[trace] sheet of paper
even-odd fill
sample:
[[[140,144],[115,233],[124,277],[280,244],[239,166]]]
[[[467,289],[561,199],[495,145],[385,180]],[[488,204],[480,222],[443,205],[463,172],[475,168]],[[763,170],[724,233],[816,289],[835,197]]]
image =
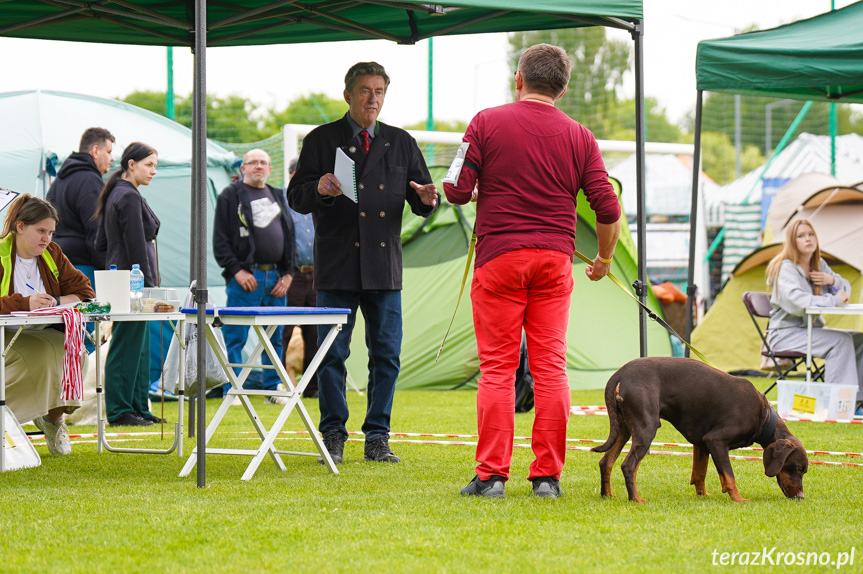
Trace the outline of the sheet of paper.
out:
[[[17,196],[18,198],[19,193],[11,190],[0,187],[0,211],[4,210]]]
[[[357,204],[356,168],[354,160],[349,157],[341,148],[337,148],[334,170],[333,174],[339,182],[344,196]]]

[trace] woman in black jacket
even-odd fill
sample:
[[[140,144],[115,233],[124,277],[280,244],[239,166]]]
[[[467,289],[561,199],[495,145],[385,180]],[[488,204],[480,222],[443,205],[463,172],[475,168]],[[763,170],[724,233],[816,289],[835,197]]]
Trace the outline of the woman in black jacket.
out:
[[[106,265],[116,265],[119,270],[131,269],[137,262],[144,275],[144,286],[153,287],[159,284],[154,242],[160,226],[159,220],[139,191],[140,186],[149,184],[155,175],[158,158],[156,150],[145,144],[135,141],[125,148],[121,161],[121,167],[109,177],[100,195],[95,216],[100,222],[97,238],[97,248],[107,252]],[[115,322],[105,367],[106,377],[106,408],[109,424],[113,426],[146,426],[163,421],[150,412],[148,405],[149,375],[149,339],[147,322]]]

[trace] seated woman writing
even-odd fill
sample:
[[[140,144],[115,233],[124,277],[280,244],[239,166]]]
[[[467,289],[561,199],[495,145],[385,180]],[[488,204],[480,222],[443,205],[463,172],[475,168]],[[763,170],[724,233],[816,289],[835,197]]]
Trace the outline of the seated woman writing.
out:
[[[58,219],[57,210],[46,201],[23,193],[9,206],[0,242],[0,314],[9,314],[14,311],[27,311],[90,299],[96,296],[86,276],[74,268],[57,244],[51,241]],[[20,422],[31,420],[45,434],[47,446],[52,454],[71,454],[71,446],[63,416],[79,407],[81,401],[61,399],[64,358],[64,333],[54,328],[23,330],[5,358],[7,404]]]
[[[822,257],[816,233],[810,222],[804,219],[791,221],[787,228],[785,244],[781,252],[770,261],[767,270],[767,283],[772,289],[771,304],[772,308],[768,325],[770,344],[775,350],[805,352],[807,347],[807,323],[804,310],[807,306],[830,307],[844,304],[849,301],[850,283],[832,270]],[[824,327],[823,319],[818,315],[813,323],[811,356],[825,358],[826,382],[858,387],[858,401],[861,396],[861,383],[863,379],[863,332],[835,329]]]

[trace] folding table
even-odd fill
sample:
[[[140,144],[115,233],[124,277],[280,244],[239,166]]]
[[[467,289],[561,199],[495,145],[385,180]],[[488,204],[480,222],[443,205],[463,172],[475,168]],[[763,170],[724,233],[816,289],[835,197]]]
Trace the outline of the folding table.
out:
[[[339,473],[322,441],[302,401],[302,393],[343,325],[347,322],[350,310],[342,308],[298,307],[221,307],[206,310],[206,340],[230,381],[231,387],[206,430],[205,445],[209,443],[234,400],[238,396],[262,443],[258,449],[205,448],[205,454],[219,454],[252,456],[252,460],[242,476],[241,480],[250,480],[265,456],[269,455],[280,470],[286,470],[280,455],[285,454],[312,456],[320,456],[333,474]],[[297,384],[293,385],[270,340],[277,327],[288,325],[331,325],[330,329],[308,367]],[[250,355],[247,363],[237,364],[229,363],[226,353],[217,342],[214,329],[223,325],[243,325],[251,327],[258,338],[258,343]],[[274,441],[291,413],[296,409],[318,452],[276,450]],[[284,397],[287,401],[269,430],[263,426],[250,400],[249,396],[263,396]],[[244,389],[243,384],[254,368],[271,368],[276,370],[286,390],[258,390]],[[180,473],[181,477],[188,476],[197,461],[198,452],[195,448]],[[272,366],[255,364],[263,351],[270,358]],[[180,311],[192,316],[198,312],[193,308],[185,308]],[[235,375],[233,367],[242,367],[240,373]]]
[[[153,454],[168,454],[177,449],[178,456],[182,456],[183,395],[179,395],[178,418],[174,430],[174,440],[171,446],[166,449],[141,449],[112,447],[105,437],[105,424],[102,413],[103,374],[102,374],[100,358],[101,349],[99,344],[101,323],[107,321],[172,321],[179,323],[185,319],[185,314],[178,312],[173,313],[85,314],[87,321],[95,324],[94,337],[96,357],[97,429],[97,452],[102,453],[103,449],[114,452]],[[5,387],[6,379],[5,362],[6,354],[23,329],[28,326],[39,325],[44,326],[63,323],[62,315],[0,315],[0,407],[5,405]],[[0,408],[0,473],[5,470],[5,448],[2,448],[2,440],[6,431],[4,409]],[[6,343],[6,327],[17,329],[15,335]],[[183,380],[184,370],[180,369],[181,389]],[[181,345],[180,364],[183,364],[183,350]],[[176,334],[177,328],[172,324]]]

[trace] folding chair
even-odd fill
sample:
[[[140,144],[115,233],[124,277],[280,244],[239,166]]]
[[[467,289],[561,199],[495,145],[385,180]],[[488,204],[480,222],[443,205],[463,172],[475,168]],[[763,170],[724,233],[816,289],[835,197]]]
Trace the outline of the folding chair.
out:
[[[761,328],[756,318],[769,318],[771,310],[771,294],[766,292],[755,292],[747,291],[742,294],[743,302],[758,332],[762,342],[761,355],[771,361],[777,374],[777,380],[785,379],[801,365],[806,366],[806,353],[794,351],[782,351],[773,349],[768,342],[768,331]],[[824,373],[824,365],[819,366],[813,357],[809,370],[812,381],[823,381]],[[776,384],[775,380],[772,385],[763,393],[767,394]]]

